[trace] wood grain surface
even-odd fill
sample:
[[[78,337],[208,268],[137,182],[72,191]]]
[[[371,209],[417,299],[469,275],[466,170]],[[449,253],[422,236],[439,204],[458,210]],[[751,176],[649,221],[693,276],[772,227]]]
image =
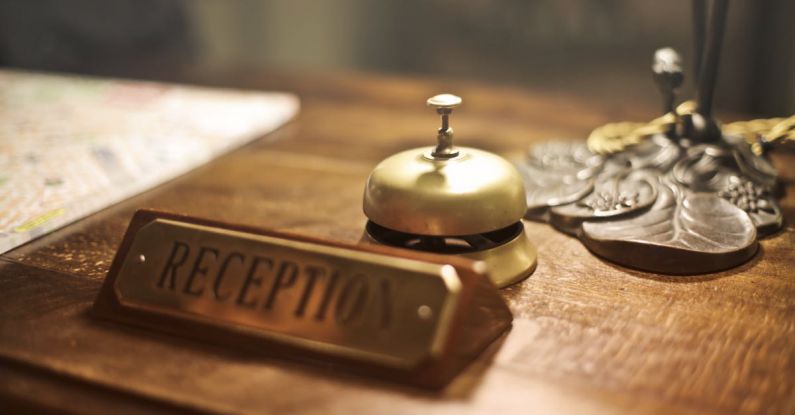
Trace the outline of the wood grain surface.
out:
[[[614,120],[645,120],[656,116],[654,110],[614,99],[601,102],[507,86],[365,74],[323,75],[272,75],[239,73],[197,75],[187,80],[205,84],[296,91],[303,99],[300,117],[278,131],[179,178],[0,256],[0,398],[18,411],[93,413],[154,413],[158,412],[459,414],[464,413],[795,413],[795,212],[795,165],[784,157],[775,160],[784,177],[786,229],[762,241],[760,252],[747,264],[725,272],[692,277],[670,277],[634,271],[595,258],[578,241],[543,224],[527,222],[527,231],[538,248],[538,267],[530,279],[501,291],[515,315],[514,327],[443,391],[432,393],[316,367],[263,358],[176,337],[95,320],[87,315],[134,210],[145,207],[356,243],[366,220],[361,209],[364,180],[378,161],[400,150],[434,144],[437,116],[423,105],[426,98],[442,91],[462,95],[464,104],[452,119],[458,142],[517,157],[532,143],[551,138],[583,138],[595,126]]]

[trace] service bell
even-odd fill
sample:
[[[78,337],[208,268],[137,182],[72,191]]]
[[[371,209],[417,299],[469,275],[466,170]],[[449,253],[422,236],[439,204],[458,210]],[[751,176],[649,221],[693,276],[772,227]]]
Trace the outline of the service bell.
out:
[[[366,239],[387,245],[436,253],[455,254],[482,261],[486,264],[492,280],[499,288],[522,280],[532,273],[536,265],[536,249],[527,238],[521,220],[527,209],[525,191],[521,175],[511,163],[492,153],[472,148],[453,146],[453,130],[449,124],[449,117],[453,109],[461,104],[461,97],[442,93],[427,100],[427,105],[435,107],[441,118],[436,147],[418,148],[398,153],[382,161],[371,173],[366,184],[363,207],[365,215],[369,218],[366,229]]]

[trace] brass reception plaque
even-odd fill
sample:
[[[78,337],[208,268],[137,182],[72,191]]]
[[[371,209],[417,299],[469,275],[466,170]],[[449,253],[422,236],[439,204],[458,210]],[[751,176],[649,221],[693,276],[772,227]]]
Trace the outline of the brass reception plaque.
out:
[[[427,356],[438,354],[444,341],[460,287],[454,267],[408,260],[320,245],[161,219],[157,219],[139,230],[121,268],[114,287],[121,304],[226,325],[233,325],[257,335],[333,354],[340,354],[397,366],[412,366]]]
[[[471,263],[450,264],[437,258],[411,257],[401,250],[379,250],[328,243],[144,210],[135,216],[93,310],[100,316],[161,329],[183,336],[198,337],[234,347],[252,345],[265,351],[290,350],[292,356],[377,367],[387,371],[414,373],[429,365],[445,361],[456,347],[466,315],[476,306],[475,292],[490,288],[487,277],[474,272]],[[500,299],[495,307],[497,319],[488,323],[500,329],[484,329],[492,339],[510,325],[510,314]],[[491,286],[490,300],[499,299]]]

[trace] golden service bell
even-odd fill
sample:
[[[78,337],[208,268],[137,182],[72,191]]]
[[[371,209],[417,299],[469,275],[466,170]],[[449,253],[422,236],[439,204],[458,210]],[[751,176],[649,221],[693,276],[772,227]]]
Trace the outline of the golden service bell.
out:
[[[437,147],[426,147],[404,151],[387,158],[377,165],[368,178],[365,189],[363,208],[368,220],[365,239],[388,245],[429,252],[460,255],[485,263],[492,281],[499,287],[504,287],[524,279],[532,273],[536,265],[536,249],[527,238],[521,220],[527,209],[525,190],[521,176],[512,164],[495,154],[472,148],[453,146],[453,130],[449,125],[449,116],[453,109],[461,104],[461,98],[450,94],[442,94],[427,99],[427,105],[434,107],[441,116],[442,127],[438,130]]]

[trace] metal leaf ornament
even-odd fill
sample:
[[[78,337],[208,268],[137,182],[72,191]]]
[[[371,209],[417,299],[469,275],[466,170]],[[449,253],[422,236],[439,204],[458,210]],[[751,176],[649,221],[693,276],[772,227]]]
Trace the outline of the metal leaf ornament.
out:
[[[672,98],[664,92],[665,104],[670,111],[649,123],[617,123],[595,129],[586,142],[567,141],[547,142],[531,148],[526,158],[516,164],[524,176],[529,208],[526,219],[546,222],[563,232],[576,236],[595,254],[624,266],[665,274],[692,274],[712,272],[737,266],[752,258],[758,248],[757,237],[777,231],[782,225],[782,215],[776,199],[776,172],[766,158],[754,148],[773,131],[793,131],[776,125],[786,121],[736,123],[722,129],[695,103],[688,101],[673,110]],[[678,83],[669,81],[671,96]],[[679,59],[667,52],[665,59]]]

